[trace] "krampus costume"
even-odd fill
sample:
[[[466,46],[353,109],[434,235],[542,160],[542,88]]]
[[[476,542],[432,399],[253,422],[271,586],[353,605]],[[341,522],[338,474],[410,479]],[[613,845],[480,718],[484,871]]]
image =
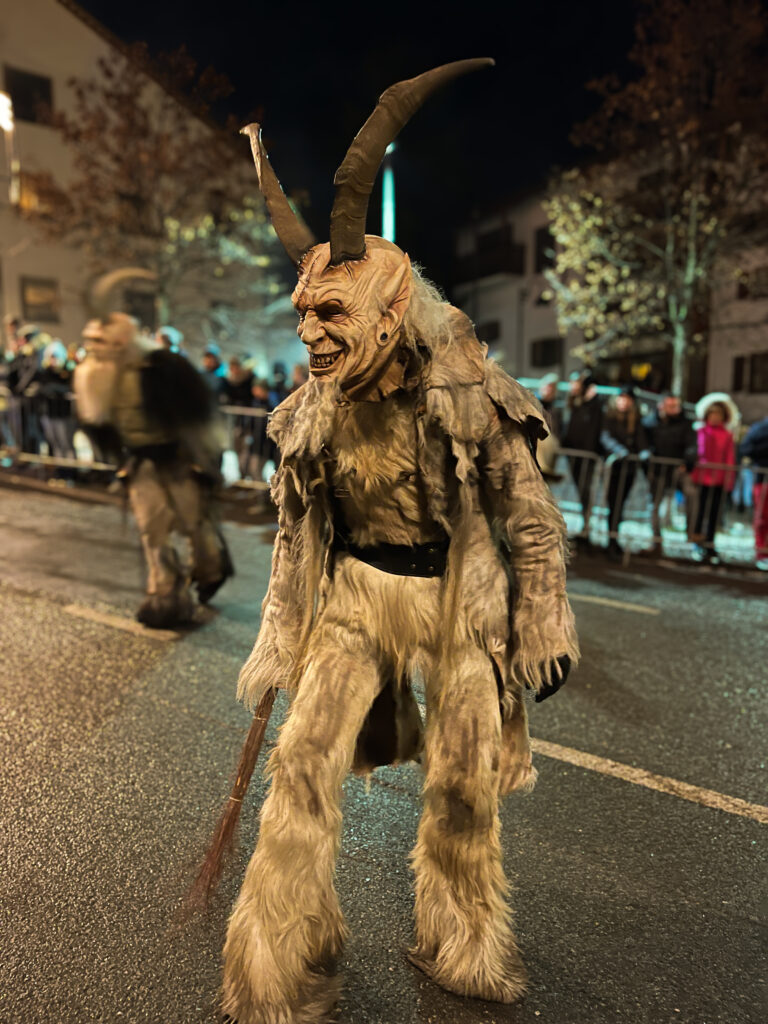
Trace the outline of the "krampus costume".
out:
[[[216,521],[213,492],[219,476],[220,449],[213,434],[210,392],[203,379],[185,358],[140,340],[135,320],[125,314],[113,313],[107,319],[90,321],[84,332],[89,355],[75,370],[74,385],[79,418],[97,446],[121,460],[120,476],[127,485],[129,499],[140,533],[147,566],[146,596],[137,613],[137,619],[150,627],[164,627],[191,619],[195,605],[189,583],[195,583],[200,601],[207,602],[233,572],[227,548]],[[176,529],[190,541],[191,566],[183,565],[171,539]]]
[[[263,807],[259,840],[230,922],[225,951],[223,1011],[241,1024],[295,1024],[325,1021],[339,993],[333,967],[346,933],[333,882],[340,828],[341,786],[348,772],[421,756],[425,767],[424,808],[414,852],[416,940],[410,959],[439,984],[457,993],[510,1002],[524,990],[524,971],[510,925],[499,838],[498,797],[534,783],[522,690],[529,686],[541,696],[558,688],[578,650],[566,594],[564,525],[534,460],[535,442],[546,434],[539,404],[487,357],[466,315],[447,304],[395,245],[364,233],[368,197],[385,148],[430,92],[448,78],[493,62],[481,60],[449,64],[386,90],[337,173],[330,244],[315,244],[293,214],[265,155],[256,124],[248,127],[259,176],[276,231],[299,268],[293,300],[299,316],[298,334],[309,349],[311,379],[275,410],[270,429],[283,455],[273,486],[280,525],[258,639],[239,680],[239,695],[252,706],[274,685],[289,687],[293,703],[270,762],[271,788]],[[426,696],[426,738],[411,686],[421,680]]]

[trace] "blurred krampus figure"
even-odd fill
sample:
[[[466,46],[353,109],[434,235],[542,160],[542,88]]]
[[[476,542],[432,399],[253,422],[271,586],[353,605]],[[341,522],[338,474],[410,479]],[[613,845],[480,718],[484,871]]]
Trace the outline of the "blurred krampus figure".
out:
[[[214,435],[210,393],[201,377],[185,358],[141,339],[135,321],[124,313],[112,313],[107,318],[90,321],[83,332],[89,354],[76,370],[74,380],[78,416],[97,447],[121,461],[120,476],[127,485],[130,503],[139,529],[147,565],[146,597],[137,611],[137,620],[157,629],[191,619],[195,604],[189,584],[195,583],[200,601],[207,602],[233,572],[228,550],[216,521],[213,491],[219,480],[220,447]],[[171,536],[176,529],[190,541],[191,565],[181,562]]]
[[[309,350],[311,379],[277,407],[270,429],[283,457],[274,485],[280,527],[257,643],[240,676],[239,695],[254,707],[270,686],[287,686],[294,698],[270,763],[271,788],[262,810],[260,837],[229,925],[224,955],[224,1012],[241,1024],[294,1024],[325,1021],[339,993],[334,968],[346,931],[334,888],[342,784],[347,773],[417,757],[424,747],[424,810],[412,859],[416,886],[414,963],[445,988],[460,994],[511,1002],[523,992],[525,975],[510,923],[499,835],[498,798],[534,784],[522,692],[528,686],[541,698],[559,687],[578,651],[565,585],[565,527],[531,453],[546,432],[539,404],[490,360],[465,315],[445,302],[396,245],[364,233],[368,196],[385,148],[430,92],[445,80],[491,61],[450,64],[387,90],[337,172],[330,244],[316,244],[293,213],[267,161],[256,124],[248,128],[261,184],[278,235],[298,268],[298,334]],[[411,686],[415,676],[426,689],[426,738]]]

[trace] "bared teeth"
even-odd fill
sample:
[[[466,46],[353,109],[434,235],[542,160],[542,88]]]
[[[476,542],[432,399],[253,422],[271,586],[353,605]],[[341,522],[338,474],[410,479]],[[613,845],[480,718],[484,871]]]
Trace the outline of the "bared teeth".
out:
[[[336,352],[329,354],[312,354],[310,357],[310,366],[314,368],[326,368],[333,364],[341,352]]]

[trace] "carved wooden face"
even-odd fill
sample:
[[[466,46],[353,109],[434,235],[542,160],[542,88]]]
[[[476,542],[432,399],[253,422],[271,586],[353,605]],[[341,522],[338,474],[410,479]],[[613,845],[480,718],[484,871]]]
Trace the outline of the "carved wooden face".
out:
[[[399,329],[410,298],[411,271],[409,258],[392,244],[372,236],[367,236],[365,258],[330,266],[330,247],[327,243],[313,247],[304,258],[299,269],[299,280],[292,299],[299,316],[298,335],[309,351],[309,369],[313,377],[335,380],[351,399],[362,398],[373,390],[397,354]]]
[[[134,338],[137,332],[136,321],[126,314],[116,312],[103,319],[95,319],[89,321],[83,331],[83,336],[89,354],[101,359],[114,359],[123,351]]]

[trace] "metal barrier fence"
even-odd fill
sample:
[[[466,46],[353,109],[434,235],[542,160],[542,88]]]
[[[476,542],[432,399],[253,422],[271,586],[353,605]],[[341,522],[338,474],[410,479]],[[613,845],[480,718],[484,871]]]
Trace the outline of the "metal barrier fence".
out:
[[[632,455],[613,461],[587,451],[560,449],[550,485],[577,547],[607,549],[610,554],[627,562],[633,555],[647,554],[768,567],[768,468],[699,464],[699,472],[709,471],[710,484],[697,484],[679,460]],[[68,484],[97,479],[109,480],[118,467],[100,458],[78,427],[71,409],[66,417],[41,416],[31,399],[3,395],[0,390],[0,464],[17,468],[22,466],[44,478]],[[222,470],[228,487],[250,489],[266,498],[269,486],[265,478],[278,457],[265,432],[266,409],[225,405],[220,408],[227,441]]]
[[[32,473],[36,468],[40,477],[74,482],[100,475],[111,477],[119,467],[103,459],[77,424],[73,396],[69,396],[69,408],[66,415],[51,416],[40,411],[47,407],[36,400],[35,396],[15,396],[0,386],[0,467],[25,467]],[[222,468],[227,485],[267,493],[270,485],[263,477],[270,461],[274,462],[276,453],[264,430],[267,414],[266,409],[223,405],[220,409],[225,451]]]
[[[749,465],[697,464],[695,475],[678,460],[658,457],[642,458],[634,454],[613,461],[586,451],[561,449],[554,468],[556,478],[550,485],[577,547],[603,548],[625,561],[635,554],[647,554],[768,567],[768,469]]]

